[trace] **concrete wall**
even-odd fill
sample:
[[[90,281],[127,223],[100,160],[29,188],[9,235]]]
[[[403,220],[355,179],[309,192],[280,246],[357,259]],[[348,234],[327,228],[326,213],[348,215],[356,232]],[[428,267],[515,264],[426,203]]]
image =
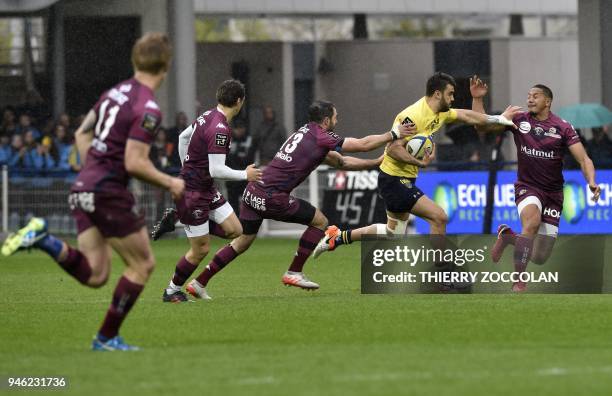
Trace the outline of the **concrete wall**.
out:
[[[512,103],[521,105],[525,103],[528,90],[533,85],[539,83],[549,86],[554,93],[553,110],[568,105],[578,103],[580,99],[578,64],[578,48],[576,39],[514,39],[508,42],[507,58],[509,63],[508,72],[509,89],[510,93],[509,99]],[[498,109],[502,109],[503,103],[501,103]]]
[[[167,0],[132,0],[128,1],[122,0],[89,1],[73,0],[64,0],[64,16],[69,17],[76,16],[81,17],[92,16],[90,17],[115,16],[137,16],[141,18],[141,27],[142,33],[151,31],[168,32]],[[162,85],[156,94],[156,98],[164,114],[164,124],[169,126],[174,124],[174,108],[171,104],[170,92],[171,88],[168,78]]]
[[[339,122],[337,131],[343,135],[359,137],[376,132],[383,132],[391,127],[394,117],[402,110],[425,94],[425,84],[427,77],[433,72],[433,42],[423,41],[399,41],[397,42],[329,42],[317,51],[319,56],[324,55],[334,70],[324,74],[319,73],[315,97],[330,100],[335,104],[339,113]]]
[[[579,33],[580,75],[581,101],[602,103],[612,109],[612,81],[609,77],[612,73],[612,36],[612,25],[609,21],[612,17],[612,3],[608,0],[580,0],[578,9]]]
[[[208,109],[216,104],[215,93],[217,88],[220,83],[231,76],[231,63],[245,60],[249,67],[249,88],[246,94],[251,113],[251,126],[256,125],[261,118],[259,113],[262,106],[269,103],[277,112],[277,120],[284,121],[286,116],[283,105],[283,88],[284,84],[283,73],[283,43],[202,43],[197,46],[196,54],[197,64],[197,97],[204,108]]]

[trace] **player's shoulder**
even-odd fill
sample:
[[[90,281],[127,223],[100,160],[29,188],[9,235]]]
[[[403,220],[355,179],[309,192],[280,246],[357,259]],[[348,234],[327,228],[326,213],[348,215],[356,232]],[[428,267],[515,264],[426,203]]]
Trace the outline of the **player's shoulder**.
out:
[[[529,112],[525,111],[523,112],[519,112],[513,117],[512,121],[514,122],[527,121],[528,123],[529,116]]]
[[[398,113],[396,117],[396,121],[402,122],[406,121],[409,122],[416,123],[415,117],[416,119],[424,115],[425,109],[424,105],[426,105],[425,98],[426,97],[422,97],[422,98],[413,103],[402,110]]]
[[[555,124],[559,127],[564,130],[567,129],[574,129],[573,125],[569,122],[555,114],[551,112],[550,115],[551,122]]]

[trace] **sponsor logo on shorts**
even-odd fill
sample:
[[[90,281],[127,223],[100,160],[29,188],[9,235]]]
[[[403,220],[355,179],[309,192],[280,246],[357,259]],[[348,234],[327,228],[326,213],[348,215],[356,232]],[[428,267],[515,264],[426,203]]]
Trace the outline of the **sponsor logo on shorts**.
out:
[[[561,212],[557,210],[552,208],[546,207],[543,211],[543,215],[551,217],[558,219],[561,217]]]
[[[529,122],[524,121],[519,124],[519,130],[521,133],[526,134],[530,132],[531,128],[531,126]]]
[[[266,211],[266,199],[255,195],[253,194],[249,191],[245,191],[244,196],[243,194],[243,199],[246,204],[252,208],[261,211]]]
[[[412,188],[413,187],[412,183],[409,179],[403,178],[401,178],[400,181],[403,184],[408,188]]]
[[[94,192],[79,192],[70,194],[68,199],[69,205],[71,210],[79,209],[85,211],[83,212],[92,213],[95,211],[94,196]]]

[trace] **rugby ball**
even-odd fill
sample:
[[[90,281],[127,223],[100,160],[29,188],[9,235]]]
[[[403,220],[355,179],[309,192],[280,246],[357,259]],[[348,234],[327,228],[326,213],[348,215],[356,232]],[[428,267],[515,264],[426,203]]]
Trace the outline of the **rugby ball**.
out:
[[[431,154],[433,147],[433,142],[429,136],[418,135],[411,138],[406,144],[406,149],[411,155],[420,160],[424,158],[425,153]]]

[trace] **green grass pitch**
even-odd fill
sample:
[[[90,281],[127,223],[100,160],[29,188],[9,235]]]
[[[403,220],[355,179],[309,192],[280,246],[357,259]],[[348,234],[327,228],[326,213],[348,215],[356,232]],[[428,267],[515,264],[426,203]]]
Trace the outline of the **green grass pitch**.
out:
[[[282,286],[280,280],[297,245],[297,240],[259,239],[252,248],[212,280],[208,290],[215,300],[178,305],[161,303],[161,293],[173,271],[174,264],[187,248],[186,240],[159,241],[153,244],[159,266],[121,330],[126,340],[144,349],[135,353],[91,353],[90,341],[102,319],[123,264],[115,257],[112,280],[101,290],[86,289],[65,274],[41,252],[23,253],[0,259],[0,376],[66,376],[69,380],[69,393],[83,395],[164,395],[181,393],[211,395],[543,395],[611,395],[612,389],[612,299],[607,295],[422,295],[360,296],[359,244],[307,262],[306,273],[321,285],[320,291],[310,292]],[[222,244],[218,240],[213,243],[212,253]]]

